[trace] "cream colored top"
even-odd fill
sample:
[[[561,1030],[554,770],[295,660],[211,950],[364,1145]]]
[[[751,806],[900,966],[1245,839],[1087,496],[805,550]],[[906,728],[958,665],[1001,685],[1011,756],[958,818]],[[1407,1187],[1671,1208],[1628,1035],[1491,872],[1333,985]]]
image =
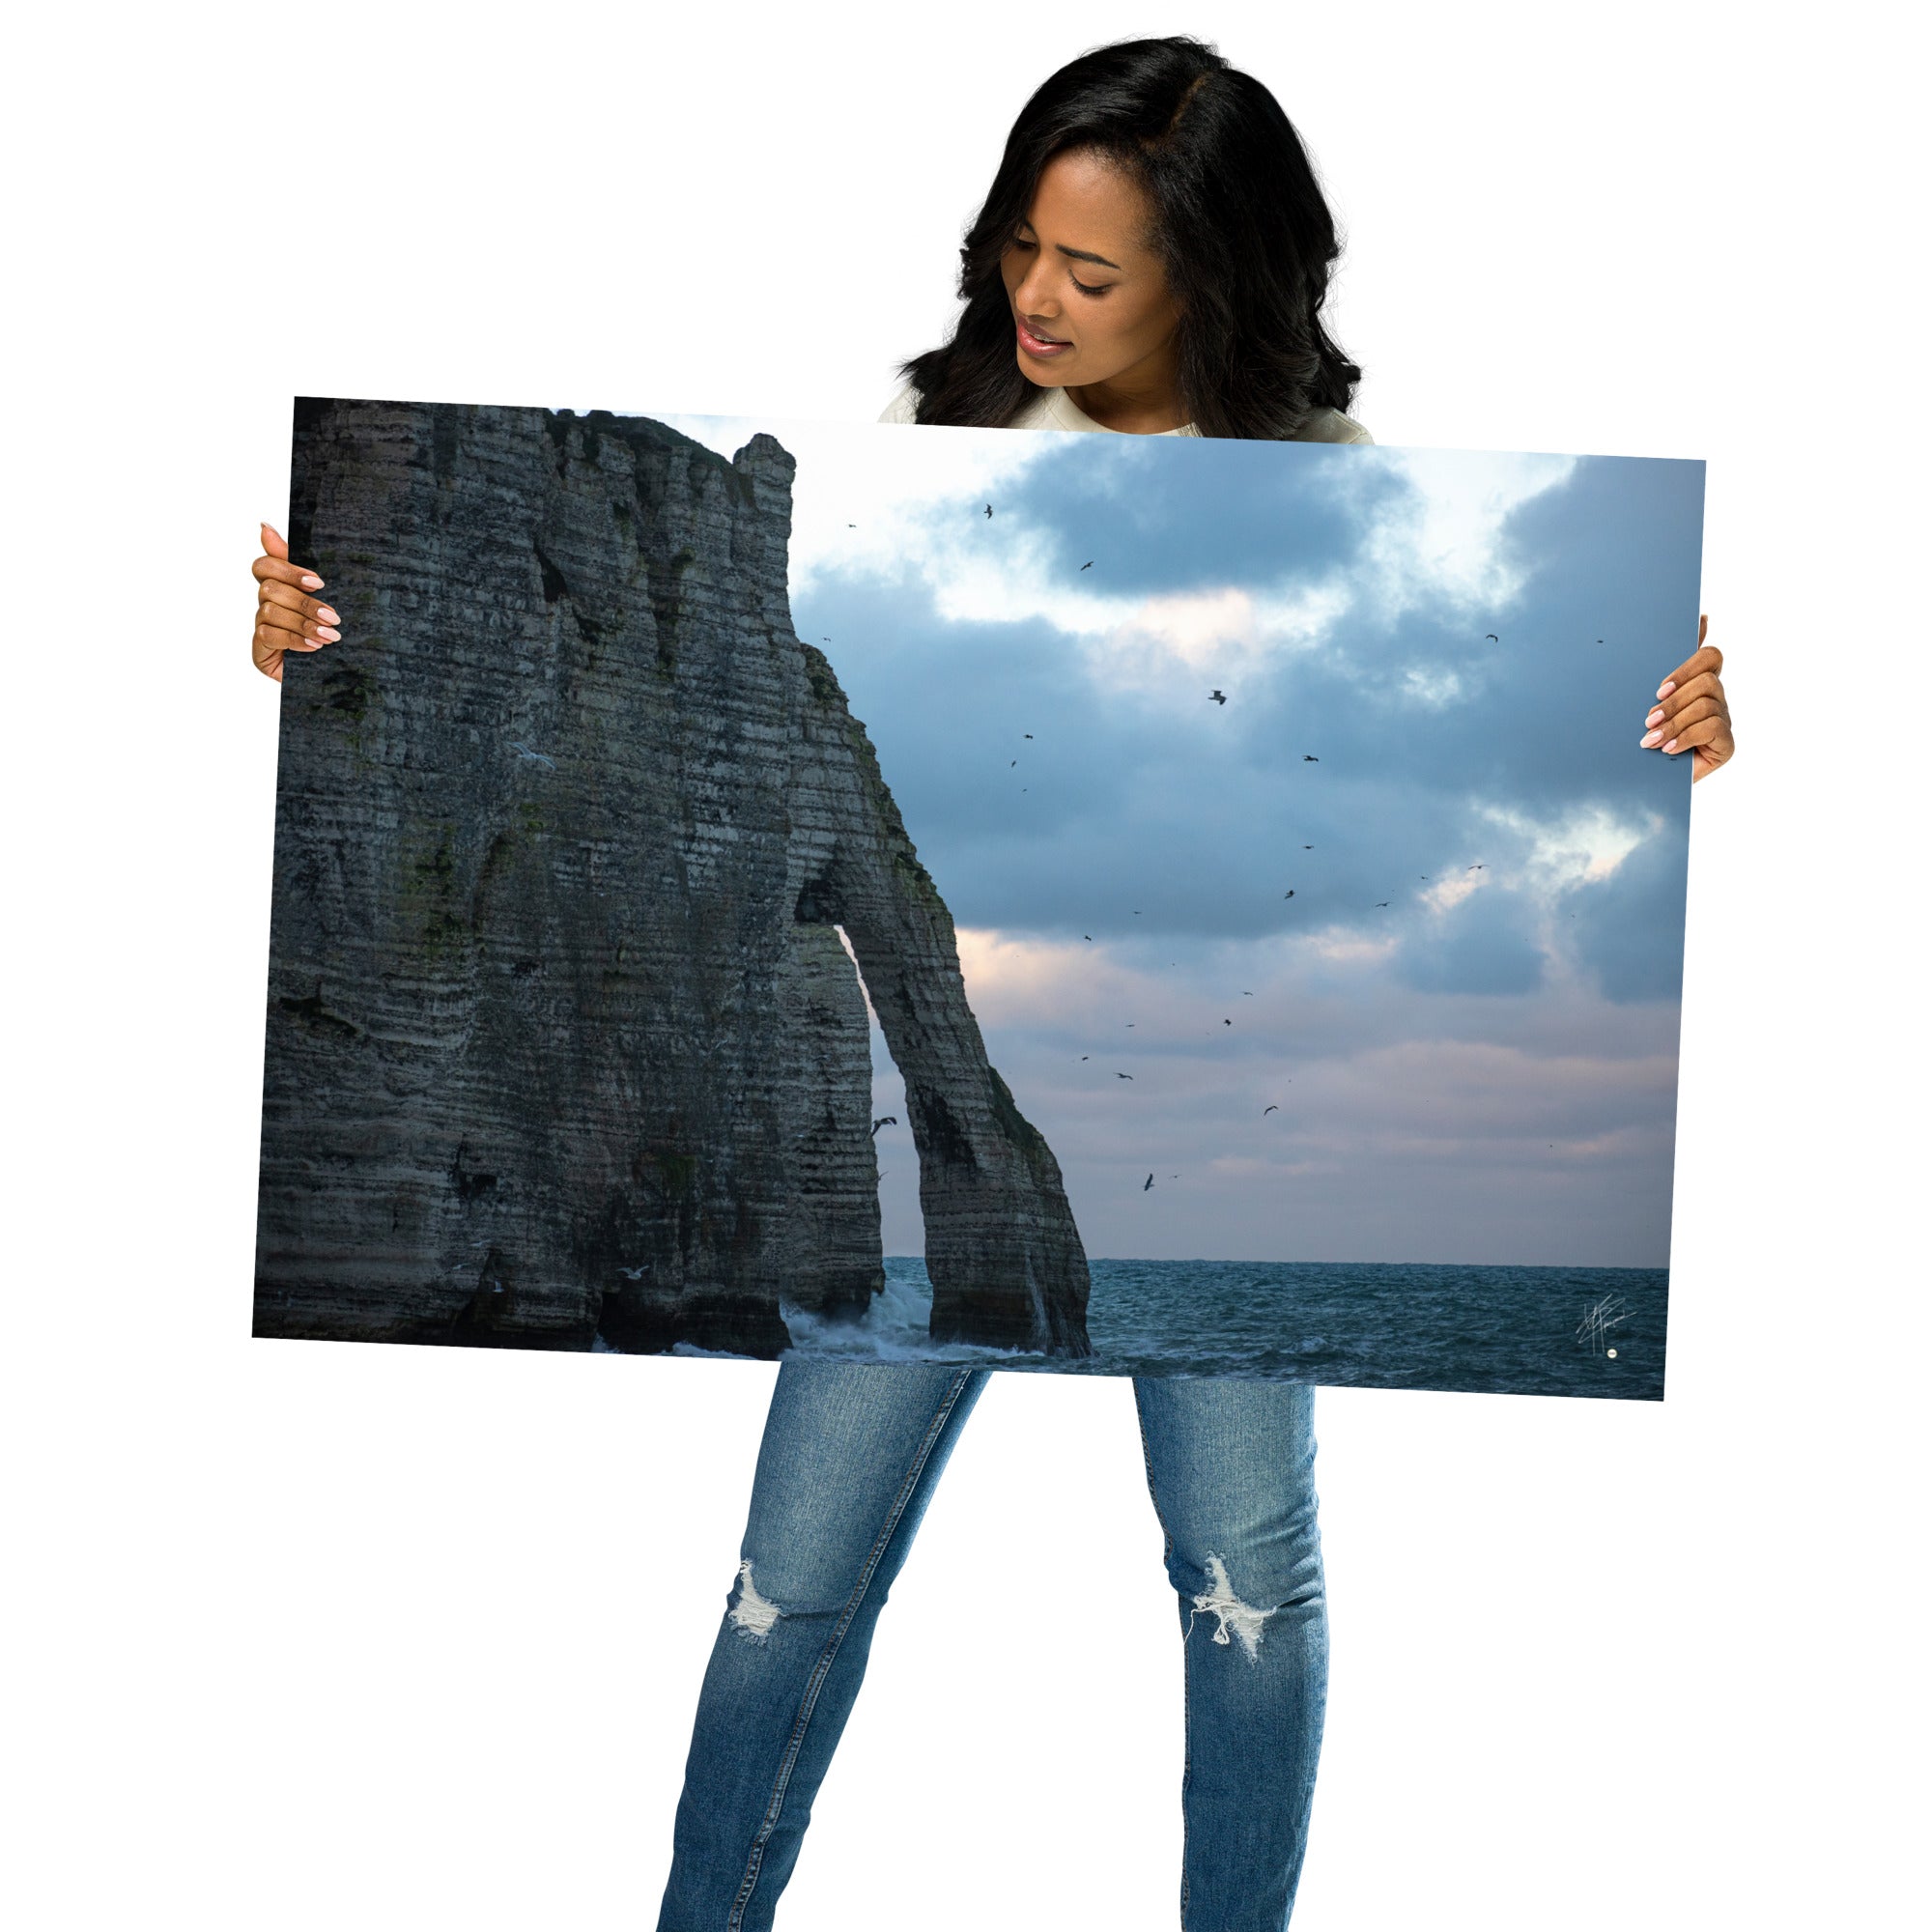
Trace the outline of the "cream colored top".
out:
[[[1035,398],[1009,427],[1020,429],[1114,432],[1079,409],[1063,387],[1040,385]],[[1371,443],[1375,440],[1364,426],[1340,411],[1322,409],[1316,411],[1294,440],[1342,443]],[[915,387],[908,382],[878,417],[879,422],[912,423],[917,407]],[[1192,423],[1152,435],[1200,435]]]

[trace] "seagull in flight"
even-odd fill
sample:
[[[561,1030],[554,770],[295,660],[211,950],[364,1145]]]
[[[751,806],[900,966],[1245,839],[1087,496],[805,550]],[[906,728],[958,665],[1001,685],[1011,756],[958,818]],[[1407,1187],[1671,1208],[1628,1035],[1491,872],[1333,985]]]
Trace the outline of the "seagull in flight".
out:
[[[1089,560],[1080,567],[1083,571],[1092,567],[1092,560]]]
[[[1279,1110],[1277,1103],[1264,1108],[1263,1117],[1265,1118],[1266,1114]]]
[[[616,1270],[628,1280],[636,1281],[642,1277],[647,1271],[647,1265],[642,1265],[632,1267],[619,1265]]]
[[[987,502],[984,512],[985,516],[990,519],[994,513],[991,505]]]
[[[873,1136],[886,1124],[898,1124],[896,1117],[881,1117],[873,1122],[870,1131]]]
[[[1320,761],[1319,757],[1313,754],[1302,754],[1302,761],[1309,762],[1316,762]]]
[[[1215,688],[1209,694],[1210,701],[1214,701],[1224,706],[1228,700],[1225,695],[1219,688]]]
[[[1117,1078],[1130,1081],[1135,1077],[1129,1074],[1122,1072],[1117,1072]]]
[[[1486,634],[1486,640],[1490,640],[1500,641],[1496,634]]]
[[[512,749],[516,751],[526,759],[542,763],[554,770],[556,769],[554,761],[546,755],[531,750],[518,741],[509,741]]]
[[[1150,1173],[1143,1186],[1143,1191],[1147,1191],[1151,1189],[1153,1183],[1153,1175]]]
[[[1285,900],[1294,896],[1294,889],[1291,889],[1283,895]]]

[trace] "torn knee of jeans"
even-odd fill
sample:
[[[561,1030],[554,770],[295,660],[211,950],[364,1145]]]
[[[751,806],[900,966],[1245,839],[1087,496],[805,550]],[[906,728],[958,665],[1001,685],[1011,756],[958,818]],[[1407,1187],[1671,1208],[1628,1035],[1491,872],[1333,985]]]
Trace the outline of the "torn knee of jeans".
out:
[[[760,1595],[753,1582],[753,1566],[748,1558],[740,1563],[737,1580],[737,1597],[728,1613],[730,1623],[749,1639],[762,1642],[783,1611]]]
[[[1211,1613],[1218,1619],[1212,1641],[1225,1646],[1231,1642],[1231,1632],[1250,1660],[1257,1658],[1264,1621],[1269,1612],[1244,1603],[1235,1594],[1223,1558],[1211,1553],[1206,1558],[1211,1588],[1193,1597],[1193,1614]]]

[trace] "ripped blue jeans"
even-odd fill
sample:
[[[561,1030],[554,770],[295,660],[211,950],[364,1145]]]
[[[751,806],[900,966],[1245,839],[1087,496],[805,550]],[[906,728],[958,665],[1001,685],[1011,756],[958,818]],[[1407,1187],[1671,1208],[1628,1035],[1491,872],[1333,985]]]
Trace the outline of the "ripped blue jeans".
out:
[[[763,1436],[741,1557],[703,1682],[674,1830],[672,1863],[657,1932],[764,1932],[792,1871],[815,1797],[860,1689],[874,1627],[957,1436],[992,1371],[941,1364],[785,1363],[781,1366]],[[1322,1729],[1327,1675],[1327,1625],[1313,1478],[1312,1387],[1261,1379],[1165,1378],[1134,1380],[1146,1467],[1180,1616],[1186,1710],[1180,1923],[1185,1932],[1283,1932],[1300,1873]]]

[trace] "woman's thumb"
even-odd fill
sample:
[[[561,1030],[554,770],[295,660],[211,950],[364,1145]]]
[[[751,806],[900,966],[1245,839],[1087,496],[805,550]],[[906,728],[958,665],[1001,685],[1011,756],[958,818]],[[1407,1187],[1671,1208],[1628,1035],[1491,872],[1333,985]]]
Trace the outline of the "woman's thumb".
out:
[[[261,526],[261,534],[265,554],[278,560],[288,561],[289,554],[286,542],[273,526],[265,522]]]

